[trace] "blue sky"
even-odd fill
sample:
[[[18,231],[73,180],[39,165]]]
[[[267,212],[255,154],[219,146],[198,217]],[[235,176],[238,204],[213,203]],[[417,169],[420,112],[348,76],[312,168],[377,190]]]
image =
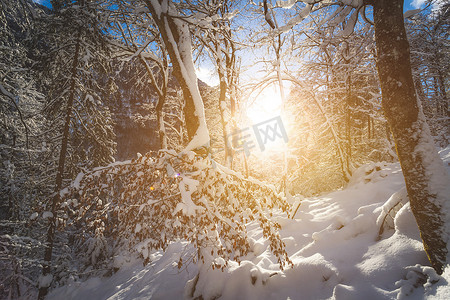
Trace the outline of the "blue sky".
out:
[[[48,7],[49,7],[51,6],[50,1],[51,0],[33,0],[34,2],[39,3]]]
[[[197,75],[200,79],[208,84],[213,86],[218,84],[218,80],[217,76],[214,71],[212,71],[213,67],[208,63],[197,66]],[[405,11],[419,8],[423,7],[426,0],[404,0],[404,9]],[[48,7],[51,7],[51,0],[32,0]]]
[[[415,9],[423,7],[426,0],[408,0],[404,2],[404,9],[406,10]]]
[[[408,10],[423,7],[424,3],[427,0],[406,0],[405,3],[405,10]],[[50,1],[51,0],[33,0],[36,2],[45,5],[45,6],[49,7],[51,6]]]

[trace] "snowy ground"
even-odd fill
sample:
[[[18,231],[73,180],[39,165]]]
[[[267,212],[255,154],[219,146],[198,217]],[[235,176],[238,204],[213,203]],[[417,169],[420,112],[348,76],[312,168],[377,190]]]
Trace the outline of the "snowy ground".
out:
[[[331,298],[348,300],[353,299],[450,299],[450,269],[440,278],[430,266],[421,243],[418,230],[408,203],[399,209],[394,219],[386,217],[386,229],[377,242],[383,208],[390,208],[386,202],[393,203],[405,198],[404,183],[399,164],[376,164],[360,168],[347,188],[321,197],[304,199],[293,220],[281,214],[275,217],[282,226],[281,233],[295,267],[281,272],[263,239],[260,229],[252,224],[248,226],[253,252],[239,265],[233,263],[225,272],[208,270],[198,279],[196,292],[202,291],[204,300],[219,297],[223,299],[326,299]],[[93,278],[82,283],[76,283],[56,289],[49,295],[49,299],[183,299],[186,282],[196,276],[198,269],[193,263],[181,270],[176,269],[180,255],[184,255],[186,261],[192,253],[191,247],[181,242],[172,244],[165,253],[154,252],[152,262],[144,267],[142,261],[133,259],[124,263],[120,270],[109,278]],[[450,165],[450,147],[440,152],[446,166]]]

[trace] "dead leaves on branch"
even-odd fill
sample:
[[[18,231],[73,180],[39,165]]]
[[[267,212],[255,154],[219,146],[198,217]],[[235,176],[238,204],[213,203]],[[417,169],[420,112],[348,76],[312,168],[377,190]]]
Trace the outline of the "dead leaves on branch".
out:
[[[240,174],[217,164],[192,152],[181,154],[165,150],[157,153],[151,152],[132,161],[120,162],[79,175],[69,191],[65,194],[62,207],[65,211],[65,224],[74,224],[79,228],[83,228],[84,236],[106,238],[120,243],[125,242],[130,250],[138,252],[145,260],[149,262],[151,250],[164,249],[173,241],[180,239],[188,241],[196,247],[197,253],[193,261],[210,264],[214,268],[224,269],[230,260],[239,261],[252,250],[247,237],[246,225],[251,222],[257,222],[261,228],[264,236],[269,242],[270,249],[277,258],[281,269],[292,264],[287,255],[285,245],[281,240],[278,232],[280,225],[270,219],[272,209],[276,207],[288,212],[289,204],[276,192],[274,187],[250,178],[245,178]],[[181,268],[185,262],[180,260],[177,267]]]

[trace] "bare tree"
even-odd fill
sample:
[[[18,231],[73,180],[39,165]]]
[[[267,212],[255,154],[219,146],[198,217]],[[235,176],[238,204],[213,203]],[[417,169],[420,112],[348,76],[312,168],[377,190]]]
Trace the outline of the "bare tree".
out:
[[[160,32],[171,61],[173,67],[173,71],[181,87],[185,101],[184,111],[189,142],[184,150],[199,150],[203,147],[209,147],[209,133],[206,124],[203,102],[198,87],[192,55],[192,43],[188,23],[184,21],[180,11],[178,10],[173,2],[168,0],[161,0],[157,1],[143,0],[149,10]]]
[[[158,127],[159,143],[160,149],[166,149],[168,144],[163,108],[168,96],[169,70],[169,63],[167,57],[167,51],[161,37],[161,35],[148,12],[144,11],[135,12],[135,4],[131,5],[125,1],[117,1],[118,6],[116,14],[112,18],[118,41],[117,46],[120,50],[117,57],[122,61],[126,61],[130,62],[136,59],[140,62],[145,70],[146,78],[157,95],[157,101],[155,107]]]
[[[290,20],[277,30],[288,30],[303,20],[310,13],[320,9],[336,5],[325,21],[336,24],[343,23],[342,35],[346,36],[352,33],[360,14],[369,22],[365,14],[365,10],[368,5],[373,6],[373,13],[377,54],[377,66],[382,94],[382,105],[393,135],[399,159],[403,172],[412,210],[420,230],[425,250],[433,267],[441,275],[447,260],[447,250],[448,234],[445,230],[446,223],[450,221],[443,208],[450,199],[450,188],[448,175],[438,155],[415,90],[411,69],[409,46],[405,31],[403,12],[403,0],[374,0],[348,1],[344,0],[324,1],[311,1],[303,0],[306,4],[296,17]],[[276,7],[283,7],[285,2],[277,2]]]
[[[236,88],[238,75],[237,72],[237,51],[238,46],[234,39],[234,33],[232,27],[232,20],[234,16],[232,11],[237,1],[221,0],[210,3],[198,3],[198,7],[191,7],[197,14],[209,19],[211,22],[202,22],[192,23],[195,27],[194,34],[202,47],[206,49],[214,64],[219,78],[219,95],[218,104],[224,149],[225,165],[232,167],[234,151],[229,132],[235,130],[233,122],[236,112]],[[230,106],[230,114],[227,113]]]

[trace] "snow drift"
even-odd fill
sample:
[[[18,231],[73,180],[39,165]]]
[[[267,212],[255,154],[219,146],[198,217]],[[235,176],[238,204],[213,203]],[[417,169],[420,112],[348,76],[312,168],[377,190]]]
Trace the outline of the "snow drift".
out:
[[[189,264],[179,270],[176,265],[181,256],[187,261],[193,253],[193,248],[182,241],[173,242],[165,252],[158,251],[151,254],[151,262],[144,267],[141,260],[125,256],[117,260],[120,270],[109,278],[92,278],[84,282],[74,282],[53,291],[47,299],[181,299],[201,296],[205,299],[365,299],[450,299],[450,290],[448,283],[450,276],[449,268],[441,277],[431,268],[423,248],[417,226],[404,192],[404,181],[399,164],[378,163],[361,167],[355,174],[347,188],[319,197],[303,199],[294,198],[293,209],[300,203],[300,207],[292,220],[282,212],[276,212],[273,217],[282,227],[280,232],[294,266],[283,271],[279,270],[279,265],[269,249],[269,243],[263,239],[261,229],[250,222],[247,226],[251,243],[251,251],[240,264],[232,261],[224,271],[213,270],[208,266]],[[450,147],[439,152],[446,166],[450,165]]]

